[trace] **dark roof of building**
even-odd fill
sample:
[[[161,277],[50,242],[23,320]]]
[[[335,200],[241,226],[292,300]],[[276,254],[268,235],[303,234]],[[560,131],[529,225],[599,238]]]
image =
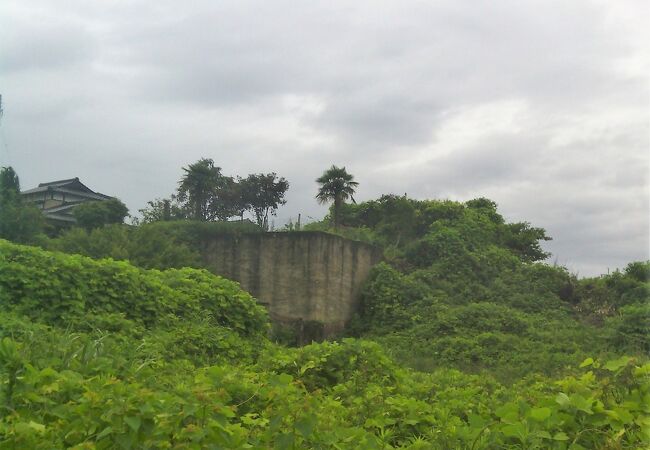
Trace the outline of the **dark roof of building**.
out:
[[[39,187],[46,186],[62,185],[69,184],[75,182],[79,182],[80,184],[80,181],[78,177],[74,177],[76,178],[60,180],[49,182],[43,183],[39,183]]]
[[[95,193],[93,191],[82,183],[80,181],[78,177],[74,177],[76,178],[55,181],[44,183],[40,183],[38,187],[53,187],[60,188],[65,187],[79,191]]]
[[[78,177],[74,177],[76,178],[55,181],[44,183],[40,183],[38,187],[21,192],[21,194],[29,194],[54,190],[67,193],[74,193],[85,194],[86,197],[98,200],[104,200],[111,199],[112,197],[93,191],[82,183],[80,181]]]

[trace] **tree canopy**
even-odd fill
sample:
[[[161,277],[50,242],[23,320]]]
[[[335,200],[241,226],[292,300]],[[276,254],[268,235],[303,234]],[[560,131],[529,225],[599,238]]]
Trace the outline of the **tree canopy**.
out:
[[[200,160],[182,169],[185,173],[179,182],[177,197],[178,200],[188,212],[189,216],[194,219],[204,221],[213,220],[215,216],[214,207],[219,198],[220,191],[224,189],[227,183],[226,178],[222,175],[220,167],[215,166],[213,159],[201,158]]]
[[[289,187],[289,183],[285,178],[277,176],[276,172],[251,174],[244,178],[224,175],[212,159],[203,158],[183,169],[184,174],[179,182],[177,192],[168,199],[158,199],[148,202],[148,207],[140,210],[143,216],[143,222],[147,223],[167,220],[190,219],[202,221],[225,221],[233,217],[243,218],[248,211],[262,229],[269,230],[269,216],[274,215],[278,207],[286,203],[284,197]]]
[[[11,166],[0,168],[0,194],[4,200],[5,197],[16,196],[20,193],[20,186],[19,177]]]
[[[88,230],[101,227],[105,225],[123,223],[128,214],[128,208],[119,199],[113,198],[105,201],[95,201],[83,203],[75,207],[73,211],[74,216],[77,221],[78,225]]]
[[[274,215],[278,207],[286,203],[284,196],[289,187],[288,181],[284,178],[278,177],[276,173],[272,172],[267,174],[250,174],[247,178],[240,180],[243,204],[253,212],[257,223],[262,229],[269,230],[269,214]]]
[[[20,195],[20,186],[19,177],[11,166],[0,168],[0,237],[9,240],[22,243],[26,243],[33,242],[36,238],[42,234],[45,224],[42,214],[35,206],[24,203]]]

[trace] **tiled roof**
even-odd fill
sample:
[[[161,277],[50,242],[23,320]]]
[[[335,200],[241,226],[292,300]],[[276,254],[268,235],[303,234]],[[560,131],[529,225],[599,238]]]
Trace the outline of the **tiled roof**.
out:
[[[62,185],[69,184],[76,181],[80,182],[78,177],[74,177],[76,178],[61,180],[43,183],[39,183],[39,187],[48,186],[58,186]]]
[[[107,200],[113,198],[111,197],[100,193],[92,192],[86,192],[78,191],[73,189],[61,188],[57,188],[55,191],[65,193],[74,194],[98,200]]]
[[[21,192],[21,194],[25,195],[53,190],[60,192],[80,195],[90,199],[99,200],[107,200],[112,198],[112,197],[93,191],[79,181],[79,178],[73,178],[71,179],[60,180],[44,183],[40,183],[38,187]]]
[[[48,187],[38,187],[23,191],[22,190],[21,194],[29,194],[33,193],[44,192],[48,190]]]

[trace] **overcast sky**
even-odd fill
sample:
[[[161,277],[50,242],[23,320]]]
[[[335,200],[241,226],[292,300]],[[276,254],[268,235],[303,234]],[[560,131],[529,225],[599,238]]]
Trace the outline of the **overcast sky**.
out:
[[[181,1],[163,0],[106,1],[1,0],[0,5],[0,86],[5,114],[0,123],[0,164],[16,168],[24,190],[46,181],[77,176],[92,189],[121,198],[134,213],[153,198],[169,196],[175,189],[183,167],[202,157],[212,158],[229,175],[274,171],[291,181],[287,205],[277,213],[276,226],[298,215],[320,219],[327,210],[315,202],[316,178],[332,164],[345,166],[359,182],[357,200],[374,199],[384,193],[407,194],[411,197],[463,200],[484,196],[495,200],[508,221],[528,221],[547,230],[554,240],[547,245],[555,260],[580,275],[595,275],[649,256],[649,167],[650,127],[648,6],[646,1],[368,1]]]

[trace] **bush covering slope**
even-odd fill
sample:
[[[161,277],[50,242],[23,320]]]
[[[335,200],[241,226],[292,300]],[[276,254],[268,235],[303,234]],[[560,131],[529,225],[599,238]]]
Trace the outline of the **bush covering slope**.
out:
[[[109,260],[94,260],[83,256],[44,251],[36,248],[18,245],[0,240],[0,302],[15,311],[46,323],[59,325],[105,314],[121,314],[130,321],[148,328],[178,319],[192,320],[209,318],[212,325],[230,328],[240,334],[250,336],[264,336],[267,330],[267,313],[248,293],[242,291],[237,283],[214,275],[202,269],[171,269],[164,271],[139,269],[126,262]]]
[[[507,382],[532,373],[557,374],[588,356],[614,357],[624,352],[641,355],[648,353],[650,288],[648,263],[633,263],[624,271],[596,279],[579,280],[565,269],[539,262],[547,256],[540,243],[548,238],[544,230],[525,223],[508,223],[498,212],[495,203],[485,199],[476,199],[463,203],[450,201],[418,200],[395,196],[383,196],[379,200],[344,206],[341,222],[348,227],[337,231],[345,235],[361,237],[385,247],[386,261],[374,268],[362,294],[362,308],[352,334],[378,341],[398,361],[420,370],[450,367],[472,372],[486,371]]]

